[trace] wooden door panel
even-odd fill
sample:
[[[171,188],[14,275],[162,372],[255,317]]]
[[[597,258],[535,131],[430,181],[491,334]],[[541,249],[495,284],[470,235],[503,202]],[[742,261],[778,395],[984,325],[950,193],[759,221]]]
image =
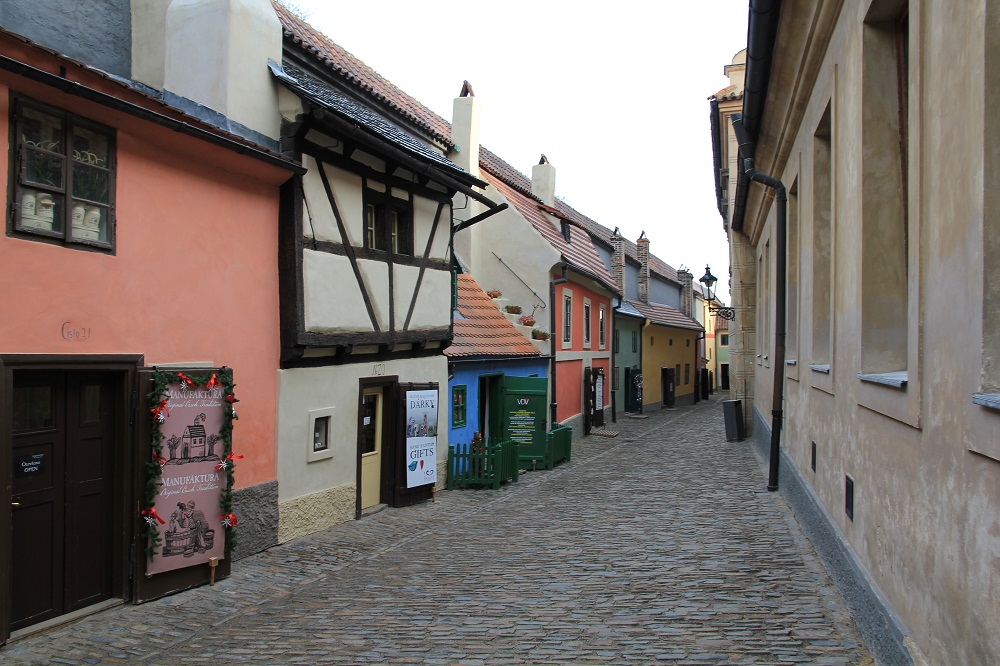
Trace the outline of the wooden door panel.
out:
[[[69,612],[111,597],[113,582],[113,537],[114,403],[115,388],[113,376],[106,373],[71,373],[67,385],[67,457],[66,492],[67,498],[65,611]]]
[[[11,628],[17,630],[111,597],[114,566],[114,424],[115,374],[92,372],[24,372],[14,373],[14,407],[12,511],[12,571]]]
[[[15,574],[12,578],[12,629],[16,630],[59,615],[61,607],[62,567],[61,544],[56,544],[52,538],[52,525],[58,522],[57,503],[49,501],[16,508],[14,513],[12,566]]]

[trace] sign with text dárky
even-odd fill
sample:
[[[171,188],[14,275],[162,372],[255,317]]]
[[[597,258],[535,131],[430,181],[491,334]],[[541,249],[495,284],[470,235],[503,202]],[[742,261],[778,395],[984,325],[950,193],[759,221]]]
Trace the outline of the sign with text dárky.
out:
[[[406,487],[411,488],[436,483],[437,462],[436,458],[437,448],[438,390],[406,391]]]

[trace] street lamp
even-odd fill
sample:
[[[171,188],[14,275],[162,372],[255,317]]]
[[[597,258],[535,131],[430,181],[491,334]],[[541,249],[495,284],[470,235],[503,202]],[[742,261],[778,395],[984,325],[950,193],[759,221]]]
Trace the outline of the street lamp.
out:
[[[725,320],[735,320],[735,312],[734,308],[728,307],[716,307],[712,304],[715,302],[715,286],[717,279],[711,272],[709,266],[706,264],[706,271],[704,276],[698,280],[702,283],[702,290],[704,298],[709,305],[709,314],[715,314]]]

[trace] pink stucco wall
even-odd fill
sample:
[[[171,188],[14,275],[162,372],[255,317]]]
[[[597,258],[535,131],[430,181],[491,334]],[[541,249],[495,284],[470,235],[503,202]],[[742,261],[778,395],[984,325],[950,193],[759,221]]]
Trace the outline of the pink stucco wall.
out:
[[[234,430],[234,449],[246,457],[238,463],[238,487],[275,479],[276,383],[279,355],[277,264],[278,187],[291,174],[278,168],[4,73],[0,78],[0,135],[8,137],[10,89],[117,129],[117,236],[114,256],[0,235],[0,283],[4,284],[0,320],[0,353],[91,354],[144,354],[146,364],[208,361],[234,368],[240,418]],[[66,339],[65,327],[89,331],[89,338]],[[0,181],[8,183],[9,160],[0,160]]]

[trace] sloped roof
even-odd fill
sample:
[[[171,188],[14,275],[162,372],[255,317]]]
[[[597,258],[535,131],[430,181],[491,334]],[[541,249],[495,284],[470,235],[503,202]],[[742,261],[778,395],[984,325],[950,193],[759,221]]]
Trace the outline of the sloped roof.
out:
[[[320,80],[289,64],[279,64],[269,60],[269,65],[275,77],[295,93],[308,98],[320,104],[325,108],[345,118],[357,123],[371,132],[417,157],[430,162],[449,171],[466,174],[462,169],[419,139],[369,108],[357,102]]]
[[[539,356],[540,352],[504,315],[470,275],[460,273],[457,277],[458,291],[458,312],[461,317],[455,317],[453,343],[443,351],[447,357],[470,357],[493,356],[500,357],[523,356]]]
[[[453,147],[450,123],[389,81],[275,0],[271,0],[284,30],[285,38],[298,45],[350,85],[372,96],[377,102],[393,110],[427,132],[447,147]],[[580,226],[571,236],[574,241],[569,245],[536,208],[539,201],[532,193],[530,179],[484,146],[480,146],[480,169],[493,178],[483,178],[494,185],[501,181],[519,197],[507,197],[518,209],[574,267],[586,272],[615,291],[614,282],[600,257],[591,245],[590,240],[582,237],[588,234],[601,239],[610,238],[612,231],[580,213],[564,202],[557,199],[556,208],[562,216]],[[651,254],[650,267],[653,272],[676,282],[676,271]],[[635,259],[635,247],[626,241],[626,252]],[[582,230],[587,232],[578,239],[575,234]]]
[[[709,100],[724,101],[734,101],[743,99],[743,89],[739,88],[735,85],[730,85],[720,90],[708,98]]]
[[[611,291],[617,293],[617,288],[611,275],[592,243],[589,234],[582,229],[569,224],[570,242],[567,242],[561,232],[557,230],[542,211],[540,202],[523,193],[489,172],[484,172],[485,179],[496,188],[541,235],[576,269],[602,284]]]
[[[590,234],[608,245],[612,245],[611,240],[614,232],[585,216],[577,212],[560,201],[561,206],[573,212],[576,216],[572,218],[586,228]],[[679,283],[679,278],[675,269],[654,254],[650,252],[650,271],[668,280]],[[624,251],[627,257],[639,264],[637,245],[634,242],[622,237]]]
[[[301,46],[334,72],[354,87],[366,92],[379,102],[389,107],[428,132],[446,146],[452,147],[448,122],[380,75],[363,62],[341,47],[275,0],[271,2],[284,29],[284,37]]]
[[[653,303],[645,303],[641,301],[629,299],[627,302],[646,317],[651,323],[660,325],[693,330],[703,330],[703,326],[695,320],[685,315],[678,310],[668,305]]]
[[[623,299],[621,305],[615,308],[616,313],[620,315],[644,319],[645,315],[637,310],[630,304],[628,300]]]

